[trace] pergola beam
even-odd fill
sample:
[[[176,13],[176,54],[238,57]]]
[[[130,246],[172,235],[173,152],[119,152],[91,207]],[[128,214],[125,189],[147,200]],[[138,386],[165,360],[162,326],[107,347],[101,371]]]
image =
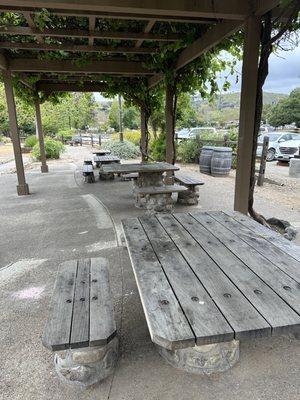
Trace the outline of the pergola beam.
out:
[[[85,11],[73,9],[74,10],[66,10],[53,8],[49,9],[48,10],[51,14],[61,16],[87,17],[94,16],[98,18],[136,20],[146,20],[153,19],[158,21],[167,22],[178,22],[198,24],[209,24],[213,23],[218,20],[214,18],[209,18],[189,17],[169,15],[164,16],[155,14],[147,14],[149,15],[141,14],[125,13],[119,14],[117,13],[105,12]],[[41,10],[33,7],[11,6],[0,6],[0,12],[16,12],[23,13],[24,11],[32,13],[40,12]]]
[[[17,26],[10,26],[6,27],[0,27],[0,34],[9,35],[13,35],[34,36],[39,35],[45,37],[62,37],[104,39],[131,40],[136,40],[165,41],[175,41],[180,40],[181,36],[178,34],[174,34],[172,33],[164,35],[160,34],[155,34],[140,32],[141,33],[129,32],[122,32],[100,31],[86,31],[78,29],[45,29],[42,31],[38,29],[34,28]]]
[[[144,33],[150,33],[151,29],[152,29],[156,22],[156,20],[149,20],[147,24],[144,29]],[[135,47],[137,48],[141,47],[141,44],[142,46],[144,40],[141,39],[136,42]]]
[[[9,62],[9,70],[16,72],[49,72],[70,73],[74,72],[95,73],[100,74],[104,73],[126,75],[151,75],[154,73],[144,67],[141,63],[132,61],[93,61],[89,64],[80,66],[68,60],[49,60],[29,59],[23,58],[21,59],[11,59]]]
[[[152,54],[157,52],[157,48],[148,48],[126,47],[98,46],[83,45],[53,44],[49,44],[43,43],[39,44],[35,43],[13,42],[5,41],[7,42],[0,42],[0,49],[21,49],[26,50],[49,51],[55,51],[80,52],[99,52],[112,53],[135,54]]]
[[[76,10],[99,12],[114,13],[123,14],[121,13],[143,14],[147,15],[154,14],[165,16],[171,15],[175,16],[213,18],[237,19],[241,20],[251,13],[251,2],[236,0],[213,0],[204,0],[198,2],[187,0],[161,0],[157,3],[150,0],[146,0],[142,1],[138,0],[101,0],[101,2],[94,0],[78,0],[76,3]],[[51,8],[67,10],[74,9],[74,1],[70,0],[5,0],[1,0],[0,4],[10,7],[27,7],[51,9]]]
[[[107,86],[105,83],[87,82],[65,82],[65,81],[60,83],[56,82],[45,82],[41,81],[36,83],[36,88],[38,91],[51,92],[104,92],[107,90]]]
[[[89,31],[90,33],[94,31],[95,29],[96,20],[95,16],[90,16],[89,19]],[[93,37],[89,37],[89,46],[93,46],[94,42],[94,38]]]
[[[23,12],[22,12],[26,20],[28,25],[31,29],[35,29],[36,27],[34,21],[31,16],[31,13],[26,11],[25,11]],[[39,43],[43,43],[43,39],[40,35],[36,35],[36,38]]]

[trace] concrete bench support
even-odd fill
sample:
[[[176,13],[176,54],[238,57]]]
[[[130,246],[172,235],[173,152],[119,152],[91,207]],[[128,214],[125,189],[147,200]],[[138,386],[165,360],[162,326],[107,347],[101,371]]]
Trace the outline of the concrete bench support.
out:
[[[185,371],[189,373],[204,375],[209,375],[213,373],[223,372],[229,369],[235,365],[239,359],[239,341],[233,340],[233,341],[204,345],[186,348],[185,349],[169,350],[161,346],[157,346],[159,353],[168,363],[177,368]]]

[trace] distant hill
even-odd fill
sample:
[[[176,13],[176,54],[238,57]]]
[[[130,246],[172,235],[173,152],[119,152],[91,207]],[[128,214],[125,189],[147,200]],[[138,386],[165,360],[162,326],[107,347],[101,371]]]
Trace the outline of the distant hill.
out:
[[[240,99],[240,93],[238,92],[233,92],[235,93],[230,93],[222,94],[221,97],[221,104],[227,103],[230,104],[235,107],[239,107]],[[280,100],[288,96],[285,94],[280,93],[264,92],[263,97],[263,103],[266,104],[275,104]]]
[[[230,93],[226,93],[216,97],[215,103],[215,107],[220,108],[237,108],[239,107],[240,99],[240,92],[234,92]],[[288,95],[280,93],[264,92],[263,101],[264,104],[275,104],[280,100],[288,96]],[[207,104],[209,102],[206,100],[202,101],[198,96],[194,96],[193,100],[195,105]]]

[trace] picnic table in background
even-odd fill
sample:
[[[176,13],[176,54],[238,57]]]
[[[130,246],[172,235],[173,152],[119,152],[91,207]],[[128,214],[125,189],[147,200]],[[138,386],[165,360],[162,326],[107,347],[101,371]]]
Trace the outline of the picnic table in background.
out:
[[[170,363],[188,370],[206,368],[216,371],[224,370],[236,362],[238,355],[238,340],[300,332],[300,247],[291,244],[284,238],[263,227],[248,217],[238,213],[227,214],[223,212],[206,212],[195,211],[190,213],[160,214],[129,219],[122,221],[125,236],[133,268],[150,333],[153,342],[160,346],[160,352]],[[206,344],[219,344],[214,347],[207,349]]]
[[[100,165],[99,157],[104,156],[110,154],[110,150],[100,149],[92,152],[94,155],[94,162],[96,163],[96,167],[99,167]]]
[[[136,202],[135,203],[137,207],[144,207],[148,204],[149,196],[151,196],[151,201],[154,197],[158,197],[161,203],[165,202],[163,196],[165,196],[165,201],[168,202],[168,199],[173,192],[185,190],[182,187],[178,188],[179,185],[165,185],[164,180],[164,173],[169,172],[173,172],[179,170],[175,165],[163,162],[158,162],[156,163],[136,163],[117,165],[106,165],[102,167],[102,172],[107,174],[112,173],[123,174],[138,173],[138,177],[133,181],[134,185],[134,190]],[[166,205],[162,205],[163,208]]]
[[[119,164],[120,162],[120,158],[113,155],[105,155],[101,156],[97,156],[97,166],[99,166],[99,178],[103,180],[109,180],[114,179],[114,173],[104,173],[103,169],[104,165],[110,164],[115,165]]]

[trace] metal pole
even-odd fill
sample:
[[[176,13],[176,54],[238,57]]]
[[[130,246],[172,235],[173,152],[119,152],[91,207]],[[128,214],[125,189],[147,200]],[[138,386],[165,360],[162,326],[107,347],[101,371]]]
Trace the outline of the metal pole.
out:
[[[118,95],[119,112],[119,132],[120,140],[122,143],[124,139],[123,136],[123,124],[122,107],[122,100],[121,95]]]
[[[265,173],[266,163],[267,156],[269,144],[269,137],[267,136],[265,136],[263,140],[263,146],[262,153],[260,161],[260,165],[257,183],[258,186],[263,186]]]
[[[18,183],[17,187],[17,191],[18,195],[29,195],[29,188],[26,182],[23,161],[21,150],[19,134],[18,130],[16,110],[13,89],[11,75],[10,71],[4,70],[3,69],[2,73],[5,90],[7,104],[9,117],[9,123],[10,133],[13,145],[14,154]]]
[[[40,108],[40,103],[38,98],[36,98],[35,101],[36,124],[36,131],[39,142],[40,152],[40,157],[42,165],[41,166],[41,172],[43,173],[47,173],[48,171],[48,167],[46,161],[46,157],[44,141],[44,137],[42,128],[42,124]]]

